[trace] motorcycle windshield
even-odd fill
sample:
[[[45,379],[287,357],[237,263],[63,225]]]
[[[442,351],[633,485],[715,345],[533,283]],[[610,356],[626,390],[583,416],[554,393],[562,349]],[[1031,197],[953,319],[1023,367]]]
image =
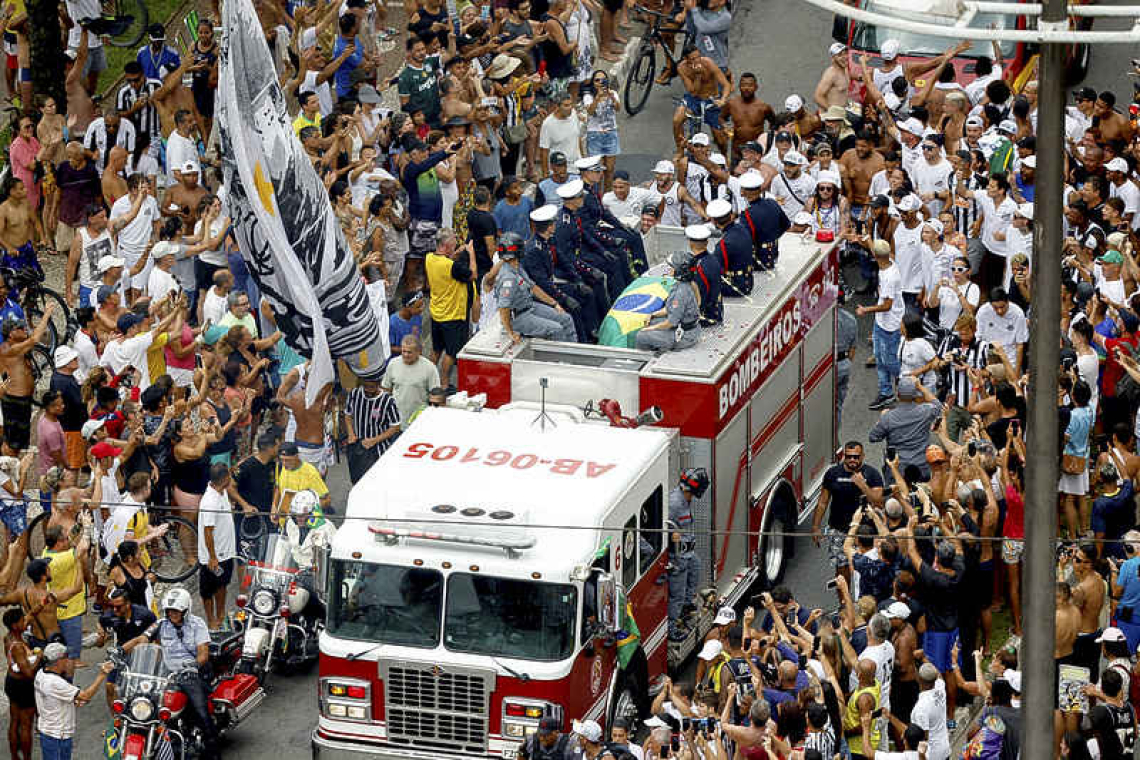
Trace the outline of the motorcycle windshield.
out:
[[[163,662],[162,647],[157,644],[141,644],[134,647],[131,652],[128,667],[131,674],[135,676],[155,677],[162,676],[166,674]]]
[[[255,573],[261,570],[294,573],[298,572],[298,566],[293,553],[293,545],[287,537],[277,534],[266,534],[259,538],[252,552],[249,567],[250,572]]]

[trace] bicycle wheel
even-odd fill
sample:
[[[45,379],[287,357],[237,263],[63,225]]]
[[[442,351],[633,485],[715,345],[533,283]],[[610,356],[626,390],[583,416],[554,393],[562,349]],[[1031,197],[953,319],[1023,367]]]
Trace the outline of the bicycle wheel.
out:
[[[143,0],[106,0],[103,4],[103,11],[106,16],[110,16],[114,27],[112,34],[108,35],[110,44],[116,47],[133,48],[139,45],[149,23],[149,12]]]
[[[31,361],[34,383],[33,398],[38,401],[49,387],[54,365],[51,352],[42,344],[35,344],[28,355]]]
[[[29,312],[29,326],[34,328],[35,320],[31,320],[31,312],[37,312],[41,315],[45,312],[48,304],[54,302],[56,306],[51,319],[51,323],[58,346],[60,341],[68,343],[68,323],[71,317],[71,312],[61,295],[47,287],[35,287],[29,289],[23,300],[25,310]]]
[[[47,545],[45,535],[49,517],[49,513],[45,511],[30,521],[27,528],[29,534],[28,549],[28,558],[40,558]]]
[[[627,113],[631,116],[635,116],[644,108],[653,85],[656,72],[655,53],[655,47],[651,44],[646,44],[641,47],[636,60],[631,68],[626,80],[624,94]]]
[[[179,517],[167,516],[160,521],[168,526],[166,534],[147,545],[151,561],[151,570],[160,581],[168,583],[179,583],[190,577],[197,570],[197,529],[190,521]]]
[[[59,335],[53,320],[48,325],[38,344],[46,348],[49,354],[53,355],[56,348],[59,344]],[[26,313],[27,318],[30,325],[37,325],[43,317],[43,312],[38,309],[29,309]]]

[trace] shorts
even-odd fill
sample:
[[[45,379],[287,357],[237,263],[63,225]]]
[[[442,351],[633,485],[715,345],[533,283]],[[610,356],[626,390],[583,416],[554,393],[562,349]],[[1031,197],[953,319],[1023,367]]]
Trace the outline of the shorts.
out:
[[[32,80],[32,73],[30,68],[22,67],[18,69],[18,78],[20,82],[25,82],[30,83]]]
[[[826,527],[824,533],[825,547],[833,567],[837,570],[848,566],[848,561],[843,548],[846,538],[846,533],[830,527]]]
[[[88,47],[87,56],[83,72],[85,76],[95,73],[99,73],[109,68],[104,46],[97,47]]]
[[[620,143],[618,131],[593,131],[587,132],[586,139],[587,153],[592,156],[615,156],[620,154]]]
[[[304,462],[311,464],[316,468],[323,478],[327,473],[329,456],[328,455],[328,448],[324,445],[313,444],[295,440],[294,442],[298,448],[298,456]]]
[[[65,447],[65,462],[68,469],[81,469],[87,462],[87,449],[86,442],[82,436],[81,431],[64,431]]]
[[[1010,565],[1016,565],[1021,562],[1024,549],[1024,539],[1004,539],[1002,543],[1002,558],[1005,564]]]
[[[15,678],[10,673],[5,677],[4,692],[11,704],[20,709],[34,709],[36,705],[34,691],[33,678]]]
[[[423,258],[430,252],[435,251],[437,244],[437,237],[440,227],[439,223],[431,220],[419,219],[412,219],[409,225],[408,232],[409,245],[408,258]]]
[[[171,378],[175,387],[192,387],[193,383],[193,376],[194,370],[190,369],[171,367],[167,366],[167,373]]]
[[[219,573],[215,573],[209,569],[207,564],[199,564],[199,593],[202,598],[210,598],[226,588],[229,584],[232,578],[234,559],[230,558],[219,562]]]
[[[994,579],[995,569],[993,561],[989,561],[979,563],[978,568],[978,576],[980,587],[975,594],[970,595],[971,601],[977,605],[977,609],[984,610],[991,606],[993,602]]]
[[[16,537],[22,535],[27,528],[27,504],[22,500],[11,500],[4,498],[0,498],[0,521],[8,531],[10,536]]]
[[[714,105],[712,99],[702,99],[687,93],[684,96],[684,104],[686,111],[695,115],[700,114],[703,103],[705,107],[703,123],[714,129],[720,130],[720,108]]]
[[[76,228],[61,221],[57,223],[55,234],[55,246],[57,251],[64,252],[69,251],[76,235]]]
[[[77,660],[81,658],[83,645],[83,623],[84,615],[80,614],[67,618],[58,620],[61,635],[68,651],[68,657]]]
[[[950,631],[926,631],[923,637],[922,646],[926,659],[934,665],[940,673],[946,673],[952,670],[951,658],[950,654],[954,644],[958,639],[958,631],[956,628]]]
[[[103,586],[108,586],[112,583],[109,577],[109,567],[104,559],[96,554],[93,565],[96,580],[98,585]]]
[[[216,272],[228,267],[222,266],[212,264],[202,261],[200,257],[196,257],[194,261],[194,269],[196,282],[198,290],[207,290],[214,286],[213,279]]]
[[[621,9],[624,4],[623,0],[603,0],[603,8],[612,13],[616,13],[621,10]]]
[[[431,333],[433,346],[436,351],[441,351],[456,359],[469,337],[469,326],[467,320],[458,320],[439,322],[433,320],[431,324]]]
[[[1087,469],[1079,474],[1075,474],[1061,473],[1058,484],[1058,492],[1069,495],[1083,496],[1087,494],[1089,489],[1089,475]]]

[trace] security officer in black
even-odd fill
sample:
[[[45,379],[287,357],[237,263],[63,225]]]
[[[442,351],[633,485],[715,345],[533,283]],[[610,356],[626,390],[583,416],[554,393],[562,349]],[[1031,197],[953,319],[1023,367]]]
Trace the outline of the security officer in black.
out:
[[[596,340],[596,333],[606,313],[592,288],[586,284],[575,270],[569,256],[559,254],[554,240],[555,222],[559,209],[551,203],[531,211],[530,216],[535,235],[526,243],[522,259],[523,267],[530,278],[545,292],[555,299],[573,318],[580,342]],[[604,289],[599,285],[601,299],[605,298]]]
[[[740,176],[741,193],[749,204],[741,216],[741,220],[748,230],[753,242],[755,270],[765,272],[774,272],[777,263],[779,238],[790,228],[791,223],[779,204],[772,200],[761,197],[762,176],[759,172],[749,171]]]
[[[750,234],[746,226],[740,221],[734,222],[731,203],[722,199],[715,199],[707,205],[706,212],[717,228],[714,234],[720,233],[721,237],[712,244],[713,254],[721,264],[724,277],[723,295],[730,297],[750,295],[753,287],[753,246]]]
[[[708,251],[708,241],[712,233],[708,224],[696,224],[685,227],[685,232],[693,258],[694,281],[699,291],[700,301],[701,324],[705,326],[720,324],[723,320],[723,304],[721,283],[723,272],[720,261]]]
[[[604,274],[606,287],[609,298],[607,305],[618,298],[629,282],[628,265],[623,269],[621,258],[607,251],[605,245],[594,235],[597,227],[596,220],[589,220],[585,211],[586,194],[582,180],[571,180],[557,188],[557,194],[562,200],[562,208],[556,233],[556,245],[559,251],[573,252],[577,259],[591,269]]]
[[[521,760],[568,760],[573,754],[570,744],[570,736],[561,733],[561,724],[559,720],[551,716],[541,718],[537,731],[527,737],[518,751],[517,757]]]
[[[599,155],[577,160],[576,166],[585,185],[587,196],[584,206],[591,217],[596,216],[609,225],[608,229],[600,229],[601,235],[611,237],[628,264],[631,278],[636,278],[648,270],[648,265],[643,241],[640,235],[630,230],[610,211],[601,202],[604,189],[604,171]]]

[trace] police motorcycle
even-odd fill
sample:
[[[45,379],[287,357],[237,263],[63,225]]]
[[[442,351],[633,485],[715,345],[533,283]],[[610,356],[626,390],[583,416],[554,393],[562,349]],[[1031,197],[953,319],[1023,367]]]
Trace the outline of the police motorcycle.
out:
[[[109,650],[109,656],[119,673],[117,696],[112,705],[114,735],[106,736],[105,749],[108,757],[118,756],[122,760],[183,760],[201,755],[206,745],[204,733],[182,684],[187,680],[202,675],[197,667],[188,667],[173,673],[165,667],[161,644],[141,643],[133,647],[129,655],[119,648]],[[207,706],[219,735],[243,722],[264,699],[265,693],[254,676],[234,672],[240,653],[241,635],[232,631],[210,632],[208,676],[206,682]],[[189,610],[190,595],[179,587],[167,592],[162,607]]]
[[[239,609],[237,619],[243,634],[239,672],[253,675],[262,683],[272,667],[282,671],[297,669],[315,662],[319,654],[319,635],[324,626],[323,605],[316,596],[315,586],[307,569],[299,566],[295,549],[297,545],[284,532],[263,534],[253,547],[242,584],[249,591],[239,595],[235,601]],[[319,498],[310,490],[295,493],[290,506],[291,516],[308,516],[319,503]]]

